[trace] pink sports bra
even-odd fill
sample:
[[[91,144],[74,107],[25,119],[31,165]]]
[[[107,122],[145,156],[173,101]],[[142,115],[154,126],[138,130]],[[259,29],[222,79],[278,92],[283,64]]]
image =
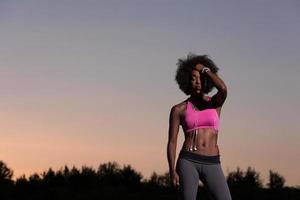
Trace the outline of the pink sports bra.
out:
[[[214,128],[218,133],[219,128],[220,120],[217,112],[215,108],[209,108],[199,111],[201,110],[196,110],[193,108],[193,104],[187,98],[187,104],[185,118],[185,126],[183,126],[186,131],[186,132],[190,132],[199,128]],[[211,101],[211,97],[210,96],[209,101]]]

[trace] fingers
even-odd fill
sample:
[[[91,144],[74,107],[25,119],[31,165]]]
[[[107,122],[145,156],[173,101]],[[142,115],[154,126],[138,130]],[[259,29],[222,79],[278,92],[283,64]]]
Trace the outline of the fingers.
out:
[[[172,184],[174,187],[178,187],[180,185],[179,181],[179,177],[177,173],[175,171],[175,173],[171,175]]]
[[[173,184],[176,188],[177,187],[181,184],[179,184],[179,180],[177,179],[176,179],[174,181],[173,179]]]

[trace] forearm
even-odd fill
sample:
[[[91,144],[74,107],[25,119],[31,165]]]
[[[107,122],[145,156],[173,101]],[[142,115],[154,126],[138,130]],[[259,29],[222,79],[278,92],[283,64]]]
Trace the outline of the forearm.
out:
[[[167,149],[167,155],[169,167],[169,172],[172,173],[176,171],[175,168],[175,164],[176,148],[176,144],[173,142],[168,142]]]
[[[219,76],[214,73],[210,71],[208,71],[203,73],[206,73],[206,77],[207,75],[211,80],[217,89],[221,91],[227,90],[227,88],[224,82]]]

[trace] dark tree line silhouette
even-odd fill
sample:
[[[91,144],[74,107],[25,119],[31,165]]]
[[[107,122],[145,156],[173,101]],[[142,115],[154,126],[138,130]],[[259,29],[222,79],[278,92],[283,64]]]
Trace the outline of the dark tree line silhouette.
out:
[[[97,170],[87,166],[82,166],[80,170],[74,166],[70,169],[67,165],[59,170],[55,171],[51,168],[40,174],[34,173],[27,178],[23,175],[12,181],[13,171],[2,161],[0,161],[0,200],[15,200],[19,199],[26,200],[66,200],[70,199],[74,200],[87,199],[145,199],[165,199],[163,200],[179,199],[177,189],[172,187],[168,172],[161,174],[153,172],[149,179],[143,178],[142,174],[138,172],[129,165],[125,165],[121,168],[117,162],[111,162],[100,164]],[[285,178],[277,172],[269,170],[269,180],[265,187],[264,187],[259,174],[254,168],[248,167],[246,171],[242,171],[239,167],[234,171],[230,172],[227,177],[227,182],[234,200],[247,200],[253,199],[258,200],[262,199],[283,200],[300,200],[300,186],[290,187],[284,186],[285,182]],[[199,185],[198,194],[198,199],[206,200],[211,198],[211,196],[204,186]]]

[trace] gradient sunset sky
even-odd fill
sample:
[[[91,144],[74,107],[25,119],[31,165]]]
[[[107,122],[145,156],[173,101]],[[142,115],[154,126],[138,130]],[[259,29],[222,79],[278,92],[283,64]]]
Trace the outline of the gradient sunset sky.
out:
[[[68,0],[20,1],[0,0],[0,159],[14,170],[14,178],[46,170],[50,167],[57,170],[66,165],[80,167],[84,165],[91,166],[96,169],[102,162],[115,161],[121,165],[130,164],[146,178],[154,171],[161,174],[168,170],[166,151],[169,112],[172,106],[188,98],[179,89],[174,79],[177,59],[186,57],[189,52],[200,54],[208,54],[220,68],[219,75],[227,85],[228,96],[221,113],[221,126],[218,139],[223,170],[225,175],[239,167],[244,171],[249,165],[260,173],[264,184],[268,183],[268,170],[272,169],[285,177],[287,186],[300,185],[300,117],[299,67],[300,49],[300,2],[295,0],[209,1],[152,0],[148,1],[133,0],[91,1]],[[183,142],[182,128],[179,133],[177,154]]]

